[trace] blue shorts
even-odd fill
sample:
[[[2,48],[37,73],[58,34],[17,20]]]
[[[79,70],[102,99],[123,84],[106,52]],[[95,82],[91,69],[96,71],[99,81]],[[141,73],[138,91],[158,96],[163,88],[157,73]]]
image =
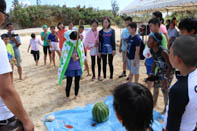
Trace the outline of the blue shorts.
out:
[[[127,59],[127,69],[134,75],[138,75],[139,73],[140,64],[140,60],[137,61],[137,65],[135,67],[133,64],[134,60],[131,60]]]
[[[16,61],[16,65],[17,67],[21,67],[21,63],[22,61],[20,56],[15,56]]]

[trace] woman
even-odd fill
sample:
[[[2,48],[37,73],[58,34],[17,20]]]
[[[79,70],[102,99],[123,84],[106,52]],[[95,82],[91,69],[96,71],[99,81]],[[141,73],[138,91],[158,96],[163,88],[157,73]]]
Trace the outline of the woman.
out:
[[[107,17],[105,17],[102,22],[103,29],[100,31],[99,32],[99,55],[102,59],[103,63],[103,69],[104,79],[106,79],[106,70],[107,62],[107,58],[108,56],[108,61],[110,69],[110,79],[113,79],[113,70],[114,72],[113,63],[113,57],[115,56],[116,52],[115,34],[115,30],[111,28],[111,22],[109,18]]]
[[[60,52],[62,50],[63,44],[66,40],[64,37],[64,33],[67,31],[64,26],[63,23],[59,22],[57,26],[57,27],[59,31],[57,33],[59,40],[59,44]]]

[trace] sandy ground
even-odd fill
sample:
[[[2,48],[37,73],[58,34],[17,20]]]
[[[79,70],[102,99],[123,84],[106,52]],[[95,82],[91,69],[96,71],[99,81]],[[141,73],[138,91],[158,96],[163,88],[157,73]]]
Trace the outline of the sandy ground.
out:
[[[48,113],[57,111],[62,110],[66,110],[74,108],[79,106],[83,106],[86,104],[94,103],[99,100],[103,100],[106,96],[111,95],[114,88],[121,83],[126,82],[126,78],[120,79],[118,77],[122,71],[122,65],[121,54],[117,53],[114,60],[114,79],[109,81],[109,72],[108,73],[108,79],[105,81],[91,81],[91,77],[87,77],[87,73],[85,72],[82,79],[80,83],[80,90],[79,95],[80,95],[78,100],[73,100],[69,102],[64,102],[65,94],[64,89],[66,85],[66,80],[63,81],[62,87],[59,87],[57,83],[57,69],[49,65],[49,60],[47,66],[44,66],[43,61],[43,52],[41,48],[41,56],[39,66],[35,66],[33,58],[30,53],[27,53],[27,50],[29,42],[30,36],[22,36],[21,38],[22,42],[22,46],[20,48],[22,58],[23,76],[24,79],[21,81],[18,80],[18,76],[15,67],[14,78],[14,86],[17,90],[20,95],[25,108],[33,121],[35,125],[37,131],[42,131],[46,130],[46,129],[42,121],[43,117]],[[141,61],[140,74],[140,83],[145,84],[143,81],[147,77],[146,70],[144,66],[143,61]],[[163,103],[162,94],[160,93],[158,105],[155,110],[161,111],[163,108]],[[116,37],[118,41],[120,38],[120,30],[116,28]],[[74,95],[74,86],[72,86],[71,97],[75,96]],[[22,33],[25,34],[25,31],[27,31],[27,35],[32,29],[29,31],[27,30],[21,30]],[[40,29],[33,29],[33,31],[38,31],[39,33]],[[90,65],[90,57],[88,57],[89,67]],[[59,63],[58,58],[56,58],[58,64]]]

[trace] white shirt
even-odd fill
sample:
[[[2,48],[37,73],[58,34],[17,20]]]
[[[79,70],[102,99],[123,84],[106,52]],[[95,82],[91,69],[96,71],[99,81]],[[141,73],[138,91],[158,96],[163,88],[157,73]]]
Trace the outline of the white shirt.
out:
[[[42,45],[42,44],[40,40],[41,39],[32,39],[30,40],[31,50],[35,51],[39,51],[39,45],[43,46]]]
[[[1,39],[0,42],[0,75],[8,73],[12,71],[8,58],[8,56],[6,48],[4,43]],[[0,96],[0,121],[3,120],[9,119],[10,118],[14,116],[11,112],[6,106]]]

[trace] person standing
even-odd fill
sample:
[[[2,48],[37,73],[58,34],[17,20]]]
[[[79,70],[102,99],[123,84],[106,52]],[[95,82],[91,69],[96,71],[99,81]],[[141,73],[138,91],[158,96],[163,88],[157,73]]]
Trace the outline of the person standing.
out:
[[[22,69],[21,62],[22,62],[19,48],[21,45],[21,43],[19,35],[14,34],[14,27],[12,23],[8,23],[7,26],[8,33],[7,33],[10,39],[10,42],[8,43],[12,44],[14,50],[16,62],[17,69],[18,67],[19,80],[22,80]]]
[[[64,33],[68,30],[65,29],[65,27],[62,22],[59,22],[57,26],[57,27],[59,31],[57,33],[59,40],[59,44],[60,52],[62,49],[63,45],[66,40],[64,37]]]
[[[11,70],[12,71],[9,61],[6,48],[5,45],[1,39],[0,41],[0,86],[0,131],[10,131],[17,130],[34,131],[34,125],[33,123],[28,116],[23,106],[20,98],[18,94],[13,86],[10,75]],[[6,5],[5,0],[0,0],[0,25],[4,24],[5,16]]]
[[[115,30],[111,28],[111,22],[109,18],[107,17],[105,17],[102,22],[103,29],[99,31],[99,55],[102,59],[103,63],[103,69],[104,79],[106,79],[106,70],[107,62],[107,58],[108,56],[108,61],[110,69],[110,79],[113,79],[113,74],[114,70],[113,63],[113,57],[115,56],[116,52],[115,34]]]
[[[48,30],[48,26],[47,25],[43,25],[43,32],[41,32],[41,40],[43,41],[43,45],[44,59],[44,65],[46,65],[47,61],[47,54],[49,54],[50,65],[52,63],[51,58],[51,53],[49,44],[47,40],[48,40],[48,37],[50,33]]]

